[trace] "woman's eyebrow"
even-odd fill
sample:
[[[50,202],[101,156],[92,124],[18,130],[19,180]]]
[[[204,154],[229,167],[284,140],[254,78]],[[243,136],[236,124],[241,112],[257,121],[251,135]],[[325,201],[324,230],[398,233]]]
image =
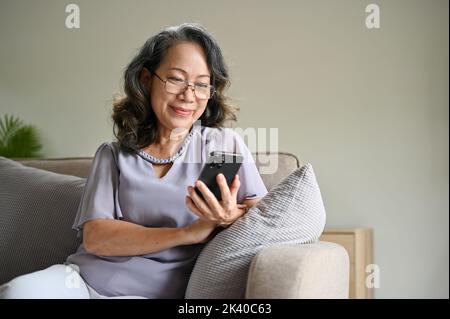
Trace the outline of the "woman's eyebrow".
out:
[[[167,70],[175,70],[180,71],[186,74],[188,73],[184,70],[180,68],[176,67],[172,67]],[[198,76],[197,77],[197,78],[202,77],[208,77],[209,79],[210,75],[200,75]]]

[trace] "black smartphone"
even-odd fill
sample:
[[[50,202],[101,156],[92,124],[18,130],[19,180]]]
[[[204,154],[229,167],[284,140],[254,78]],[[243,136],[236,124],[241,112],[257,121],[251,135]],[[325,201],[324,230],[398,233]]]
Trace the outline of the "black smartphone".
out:
[[[221,173],[225,176],[228,186],[230,187],[233,180],[239,169],[241,165],[244,157],[240,154],[231,153],[227,152],[221,152],[215,151],[210,153],[210,156],[207,161],[202,170],[198,179],[202,181],[211,191],[220,202],[221,198],[221,193],[220,188],[216,181],[216,176]],[[195,190],[200,197],[203,198],[202,193],[195,186]]]

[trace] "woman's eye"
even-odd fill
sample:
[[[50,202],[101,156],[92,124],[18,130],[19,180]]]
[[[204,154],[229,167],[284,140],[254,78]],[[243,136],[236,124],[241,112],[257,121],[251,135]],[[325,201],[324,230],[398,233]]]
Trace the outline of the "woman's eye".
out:
[[[168,81],[169,80],[173,82],[180,83],[184,82],[184,80],[180,78],[174,77],[168,77]]]
[[[208,88],[209,85],[204,83],[196,83],[195,85],[200,88]]]

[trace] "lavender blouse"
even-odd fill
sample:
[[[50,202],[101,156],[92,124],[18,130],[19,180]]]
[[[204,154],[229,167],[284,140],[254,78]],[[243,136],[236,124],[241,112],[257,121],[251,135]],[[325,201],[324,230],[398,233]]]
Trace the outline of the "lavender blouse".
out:
[[[194,126],[191,132],[191,136],[183,154],[177,158],[168,172],[161,178],[154,177],[152,166],[147,154],[142,151],[132,154],[121,151],[116,142],[103,143],[96,152],[81,200],[73,227],[81,237],[84,223],[94,219],[119,219],[149,227],[184,227],[195,221],[198,217],[189,211],[185,204],[188,186],[195,183],[210,151],[218,151],[235,152],[244,155],[244,160],[238,173],[241,184],[237,198],[239,204],[245,199],[264,197],[267,192],[249,150],[240,136],[231,129]],[[102,295],[109,296],[131,295],[152,298],[183,298],[192,268],[203,245],[199,244],[174,247],[163,251],[137,256],[102,257],[88,253],[81,243],[76,253],[69,256],[66,262],[78,265],[80,269],[80,274],[87,283]]]

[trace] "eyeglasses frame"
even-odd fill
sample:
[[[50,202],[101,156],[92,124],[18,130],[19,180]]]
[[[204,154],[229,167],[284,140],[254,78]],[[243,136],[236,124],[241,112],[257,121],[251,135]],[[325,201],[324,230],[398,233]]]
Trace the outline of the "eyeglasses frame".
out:
[[[214,86],[209,84],[208,84],[210,87],[210,97],[205,99],[206,98],[201,98],[197,97],[196,92],[195,94],[196,84],[186,80],[184,80],[184,83],[186,86],[185,90],[179,93],[180,94],[184,93],[189,87],[192,87],[192,92],[193,90],[194,95],[197,99],[204,100],[208,100],[212,98],[216,91]],[[167,91],[166,86],[168,79],[163,79],[155,72],[150,72],[154,75],[162,82],[164,83],[164,88],[166,91],[167,92],[172,94],[176,94],[177,93],[172,93]]]

